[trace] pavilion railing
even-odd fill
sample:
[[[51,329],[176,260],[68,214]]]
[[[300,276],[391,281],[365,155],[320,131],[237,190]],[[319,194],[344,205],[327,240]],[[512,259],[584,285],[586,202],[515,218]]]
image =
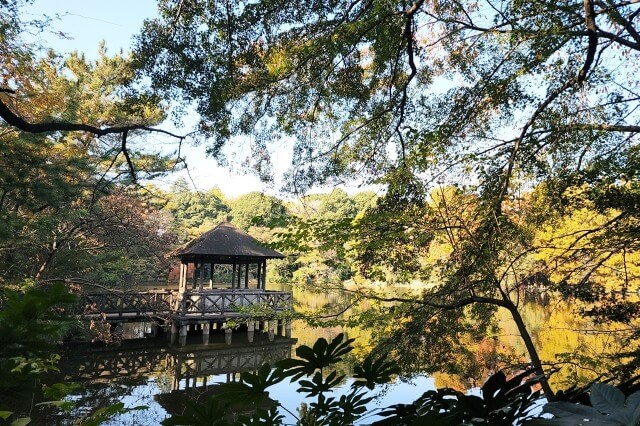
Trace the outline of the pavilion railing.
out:
[[[126,291],[117,291],[113,291],[82,294],[76,306],[76,314],[85,316],[98,315],[106,315],[110,317],[138,316],[142,317],[146,316],[167,315],[173,313],[178,295],[178,291],[172,290]]]
[[[238,307],[248,307],[254,305],[260,305],[275,311],[284,311],[292,309],[293,298],[291,292],[256,290],[223,291],[209,290],[201,291],[190,291],[183,293],[180,303],[180,315],[223,315],[233,313],[239,313]]]
[[[256,290],[212,290],[178,292],[174,290],[122,291],[95,292],[82,294],[74,309],[74,314],[86,317],[102,316],[106,319],[120,319],[175,315],[188,316],[203,316],[208,315],[219,316],[240,314],[239,309],[251,306],[262,306],[275,312],[284,311],[292,309],[293,300],[291,292]]]

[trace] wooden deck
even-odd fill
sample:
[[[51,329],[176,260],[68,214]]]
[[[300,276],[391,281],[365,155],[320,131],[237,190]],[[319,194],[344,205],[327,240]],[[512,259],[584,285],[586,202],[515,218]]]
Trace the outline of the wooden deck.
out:
[[[180,292],[175,290],[117,291],[87,293],[81,296],[74,313],[82,318],[112,323],[144,321],[152,321],[181,325],[221,322],[231,319],[250,317],[247,308],[268,320],[279,313],[292,310],[292,292],[244,289],[210,289]]]

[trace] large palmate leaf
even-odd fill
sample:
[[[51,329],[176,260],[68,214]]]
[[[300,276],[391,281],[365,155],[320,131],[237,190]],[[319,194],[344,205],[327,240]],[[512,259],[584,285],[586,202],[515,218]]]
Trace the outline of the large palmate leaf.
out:
[[[354,386],[358,387],[365,386],[372,391],[376,384],[388,383],[391,379],[391,376],[399,373],[400,371],[399,367],[393,362],[384,360],[384,358],[379,358],[375,360],[371,357],[367,357],[362,364],[354,366],[353,378],[355,379]]]
[[[590,388],[590,406],[563,401],[547,403],[542,411],[554,415],[553,419],[535,419],[527,424],[538,425],[591,425],[595,424],[606,426],[635,426],[640,424],[640,391],[634,393],[625,400],[625,396],[623,392],[611,385],[603,383],[593,383]]]
[[[298,390],[300,392],[307,392],[309,397],[312,397],[330,391],[344,380],[345,375],[338,375],[334,370],[325,378],[320,372],[316,372],[311,380],[301,380],[299,383],[300,386]]]
[[[202,426],[227,425],[232,424],[226,418],[227,411],[225,406],[213,398],[209,398],[205,403],[196,403],[192,401],[187,401],[185,412],[183,415],[174,415],[162,422],[162,426]]]
[[[600,412],[607,414],[616,412],[625,408],[625,396],[620,390],[613,386],[602,383],[594,383],[590,389],[590,401],[592,406]]]
[[[248,372],[242,373],[240,382],[232,382],[219,385],[221,390],[220,394],[214,398],[225,404],[230,404],[240,401],[253,404],[260,404],[267,400],[268,396],[267,388],[283,380],[287,376],[284,376],[281,369],[277,368],[272,370],[270,364],[266,363],[256,372],[252,373]]]
[[[318,339],[312,348],[304,344],[296,349],[296,355],[301,359],[288,359],[280,361],[275,364],[284,370],[286,375],[291,376],[291,380],[294,381],[304,376],[310,376],[317,370],[321,370],[325,368],[341,361],[343,356],[352,350],[351,344],[355,339],[350,339],[344,340],[344,334],[340,332],[329,344],[325,338]]]
[[[520,424],[528,416],[528,412],[540,395],[538,391],[532,393],[531,386],[540,379],[536,377],[529,380],[524,379],[532,373],[525,371],[508,379],[501,371],[495,374],[487,380],[482,388],[482,397],[474,395],[469,395],[447,388],[427,391],[419,398],[411,404],[401,405],[395,405],[384,410],[379,414],[386,419],[374,423],[380,425],[420,424],[437,425],[461,424],[468,425],[507,425]]]

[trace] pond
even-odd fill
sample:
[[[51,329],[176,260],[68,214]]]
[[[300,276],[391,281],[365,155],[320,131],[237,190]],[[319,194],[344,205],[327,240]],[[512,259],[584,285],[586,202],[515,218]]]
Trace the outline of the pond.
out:
[[[331,338],[343,331],[350,337],[356,338],[358,344],[353,357],[347,357],[337,368],[347,376],[336,393],[346,392],[350,383],[354,357],[367,349],[368,331],[335,327],[314,328],[301,321],[294,321],[290,336],[257,331],[251,335],[244,331],[233,332],[230,343],[222,330],[212,331],[205,344],[201,335],[190,335],[184,347],[165,335],[143,338],[151,329],[148,323],[129,323],[123,330],[124,339],[120,345],[80,345],[66,347],[62,357],[60,374],[50,378],[51,382],[75,382],[80,386],[66,398],[76,403],[69,413],[62,413],[52,407],[41,410],[33,415],[36,424],[70,424],[100,408],[121,400],[127,407],[146,406],[145,410],[133,411],[116,417],[106,424],[156,425],[172,414],[182,413],[188,399],[201,401],[216,391],[215,384],[238,380],[241,372],[257,370],[262,364],[294,356],[296,347],[302,344],[311,345],[320,337]],[[515,328],[507,318],[500,316],[500,329],[482,342],[469,342],[470,350],[475,356],[479,368],[457,375],[438,373],[401,378],[388,385],[376,388],[374,393],[379,397],[369,405],[372,410],[393,404],[411,402],[425,391],[439,387],[450,387],[475,392],[484,379],[497,365],[497,357],[526,360],[525,350]],[[524,316],[543,358],[549,360],[559,359],[573,353],[597,358],[620,347],[608,328],[602,329],[577,318],[570,306],[555,303],[550,305],[541,300],[525,304]],[[311,310],[323,308],[339,309],[347,296],[336,293],[318,293],[293,289],[298,310]],[[270,388],[270,395],[295,414],[305,396],[296,392],[297,386],[286,381]],[[579,374],[589,377],[589,369],[570,364],[570,368],[558,375],[554,380],[574,379]],[[293,414],[282,411],[287,423],[294,423]]]
[[[275,335],[271,340],[268,333],[258,332],[253,336],[253,342],[249,342],[247,332],[238,332],[233,334],[231,345],[225,341],[225,333],[212,333],[207,345],[201,343],[201,337],[189,336],[186,346],[171,345],[165,337],[151,339],[126,341],[118,346],[77,346],[66,351],[61,361],[61,372],[65,379],[81,386],[67,398],[77,403],[70,413],[62,413],[52,409],[41,412],[42,416],[35,419],[37,424],[70,424],[76,419],[84,417],[98,408],[120,401],[128,407],[147,406],[145,410],[133,411],[114,418],[106,424],[156,425],[171,414],[182,413],[188,399],[202,401],[215,392],[215,384],[238,380],[241,372],[257,370],[264,362],[272,362],[290,357],[298,344],[298,339]],[[433,379],[421,375],[410,382],[399,382],[376,390],[382,397],[370,408],[381,407],[407,400],[411,396],[434,387]],[[294,414],[305,398],[295,391],[297,387],[286,381],[271,388],[270,393]],[[351,381],[348,377],[338,390],[337,394],[348,387]],[[294,419],[291,414],[284,412],[287,422],[292,423]],[[303,332],[298,327],[294,332]],[[129,331],[136,331],[134,326]]]

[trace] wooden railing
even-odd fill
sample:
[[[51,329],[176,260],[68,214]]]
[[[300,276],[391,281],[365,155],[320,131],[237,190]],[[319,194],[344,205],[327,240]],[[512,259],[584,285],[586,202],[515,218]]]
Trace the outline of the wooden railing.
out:
[[[270,311],[278,312],[292,309],[292,292],[256,290],[216,290],[188,291],[181,294],[174,290],[151,290],[138,292],[113,291],[96,293],[87,293],[82,295],[75,309],[75,314],[87,317],[96,316],[106,316],[106,319],[120,319],[178,315],[183,316],[209,316],[241,315],[242,308],[253,306],[261,306]]]
[[[251,306],[259,305],[274,311],[283,311],[291,309],[293,300],[291,292],[257,290],[239,290],[235,291],[225,290],[205,290],[203,291],[189,291],[184,293],[180,302],[180,307],[179,311],[181,315],[222,315],[232,313],[240,313],[239,307],[243,308]]]
[[[137,292],[114,291],[95,293],[87,293],[82,295],[76,307],[78,314],[87,316],[101,314],[120,317],[127,316],[141,316],[168,315],[173,313],[178,295],[178,291],[166,290],[152,290]]]

